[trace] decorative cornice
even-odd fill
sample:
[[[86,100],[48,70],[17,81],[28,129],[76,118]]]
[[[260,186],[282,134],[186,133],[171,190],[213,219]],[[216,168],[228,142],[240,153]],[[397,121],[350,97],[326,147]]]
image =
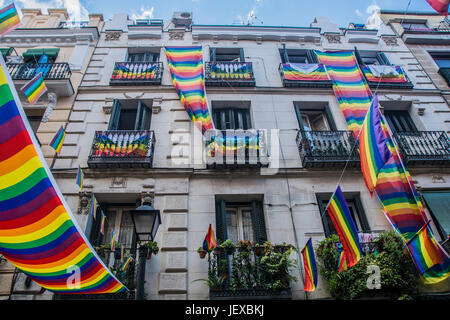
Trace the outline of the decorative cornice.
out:
[[[105,34],[105,40],[108,41],[114,41],[119,40],[122,33],[122,31],[116,30],[114,31],[106,31]]]
[[[381,38],[385,43],[388,46],[399,46],[398,42],[398,38],[395,36],[381,36]]]

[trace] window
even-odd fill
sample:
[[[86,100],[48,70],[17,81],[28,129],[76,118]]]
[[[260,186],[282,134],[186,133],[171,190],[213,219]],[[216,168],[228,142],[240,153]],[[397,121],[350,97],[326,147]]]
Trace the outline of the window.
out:
[[[402,26],[405,30],[421,30],[425,29],[427,30],[429,29],[426,22],[404,22],[403,21]]]
[[[233,130],[240,129],[247,130],[251,128],[249,108],[224,107],[219,108],[213,108],[212,115],[213,113],[213,119],[216,129],[221,130],[231,129]]]
[[[440,68],[450,68],[450,52],[432,52],[434,53],[430,53],[431,57],[433,58],[435,62],[439,67]]]
[[[233,242],[237,242],[240,240],[248,240],[257,243],[264,243],[267,239],[264,215],[262,204],[262,202],[258,200],[253,200],[246,202],[234,202],[221,199],[216,201],[216,233],[217,239],[224,241],[230,238]]]
[[[355,46],[355,55],[359,64],[362,65],[391,65],[385,53],[381,52],[362,50],[358,50]]]
[[[423,191],[422,195],[425,201],[426,206],[428,207],[433,220],[438,229],[438,231],[442,239],[442,240],[446,240],[450,235],[450,213],[448,208],[450,208],[450,191]]]
[[[36,135],[36,133],[40,125],[42,118],[42,116],[27,116],[28,120],[33,131]]]
[[[317,57],[313,50],[299,49],[288,49],[282,48],[284,49],[280,49],[280,52],[282,63],[309,63],[311,64],[318,63]]]
[[[387,121],[390,128],[393,132],[413,132],[418,131],[412,120],[410,116],[408,111],[404,110],[385,110],[384,115]]]
[[[132,100],[115,100],[114,103],[108,130],[148,130],[150,127],[151,115],[151,111],[143,101],[130,99]]]
[[[361,203],[359,196],[354,195],[344,194],[344,196],[355,224],[358,232],[370,232],[370,228]],[[326,237],[336,233],[333,223],[327,211],[325,211],[327,205],[332,195],[333,194],[321,194],[317,196],[322,222]]]
[[[210,51],[210,61],[213,62],[245,62],[244,54],[242,48],[211,48]]]
[[[59,48],[44,48],[42,49],[29,49],[25,52],[23,54],[24,62],[27,63],[53,63],[55,62],[57,57],[60,50]]]
[[[297,117],[299,124],[300,130],[305,131],[336,131],[336,128],[332,118],[331,113],[327,104],[324,105],[306,102],[302,103],[295,103],[295,109]]]
[[[144,62],[158,62],[159,60],[159,53],[147,52],[142,52],[140,53],[128,53],[127,62],[135,63]]]

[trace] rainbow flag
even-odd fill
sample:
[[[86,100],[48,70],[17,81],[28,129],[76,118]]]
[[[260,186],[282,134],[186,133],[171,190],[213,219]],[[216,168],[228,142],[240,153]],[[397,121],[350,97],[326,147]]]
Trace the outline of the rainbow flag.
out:
[[[129,256],[123,265],[122,264],[121,271],[125,271],[129,265],[132,260],[133,260],[132,256]]]
[[[3,60],[0,56],[0,225],[0,254],[40,286],[55,293],[70,293],[85,294],[122,292],[128,290],[114,276],[104,264],[91,246],[70,210],[49,169],[21,105],[18,96]],[[79,282],[74,282],[74,270],[79,276]]]
[[[428,284],[432,284],[440,282],[446,279],[450,276],[450,258],[446,252],[438,243],[434,238],[431,230],[429,226],[429,220],[407,244],[413,261],[419,271],[419,272],[424,283]]]
[[[83,181],[83,177],[84,175],[82,170],[80,166],[78,166],[78,169],[76,179],[76,183],[80,188],[82,191]]]
[[[363,254],[359,241],[356,227],[340,187],[339,185],[333,195],[327,208],[328,212],[342,244],[344,253],[345,253],[347,265],[349,268],[355,265],[359,261]]]
[[[112,229],[111,234],[111,251],[114,251],[115,249],[115,238],[114,229]]]
[[[120,261],[123,263],[124,260],[125,248],[124,246],[121,246],[121,256]]]
[[[345,254],[343,249],[340,253],[339,251],[338,264],[338,272],[342,272],[347,270],[346,254]]]
[[[21,24],[18,14],[17,10],[14,3],[13,3],[9,5],[8,5],[0,10],[0,34],[3,36],[10,32],[16,28]]]
[[[91,204],[91,208],[90,210],[92,215],[95,220],[96,218],[96,212],[97,206],[98,204],[96,199],[93,193],[92,195]]]
[[[327,52],[315,51],[320,63],[324,65],[327,73],[333,84],[333,90],[343,112],[349,129],[357,135],[364,120],[366,114],[371,104],[372,96],[370,89],[359,67],[353,51],[345,51]]]
[[[311,292],[315,290],[317,286],[318,276],[317,267],[311,238],[310,237],[305,246],[301,251],[305,273],[304,291]]]
[[[375,187],[377,183],[378,175],[381,170],[392,155],[386,143],[386,139],[381,126],[381,115],[379,110],[378,97],[376,94],[366,116],[359,135],[359,148],[360,152],[361,168],[365,182],[370,192],[373,193]]]
[[[429,5],[440,14],[444,16],[448,16],[448,9],[450,0],[426,0]]]
[[[287,63],[283,63],[282,66],[283,75],[285,80],[294,81],[330,81],[323,65],[321,64],[307,64]]]
[[[361,65],[361,69],[365,76],[368,82],[375,83],[375,84],[382,83],[407,83],[408,81],[405,74],[403,70],[400,66],[390,66],[395,69],[397,75],[383,76],[375,76],[369,66],[365,65]]]
[[[60,128],[53,138],[50,143],[50,146],[59,154],[60,151],[62,147],[64,139],[66,134],[64,129],[62,125]]]
[[[213,124],[211,118],[209,109],[207,104],[204,80],[204,70],[202,56],[202,47],[165,47],[166,54],[174,86],[180,98],[182,104],[190,118],[203,134],[206,130],[213,129]]]
[[[212,228],[211,224],[210,224],[202,246],[203,250],[209,252],[215,249],[216,247],[216,241],[213,229]]]
[[[32,78],[29,82],[22,87],[21,90],[25,95],[29,101],[29,102],[32,106],[47,90],[44,80],[44,79],[41,72],[39,72],[36,76]]]
[[[104,214],[102,210],[101,212],[101,224],[100,231],[102,235],[104,235],[104,231],[105,223],[106,216]]]

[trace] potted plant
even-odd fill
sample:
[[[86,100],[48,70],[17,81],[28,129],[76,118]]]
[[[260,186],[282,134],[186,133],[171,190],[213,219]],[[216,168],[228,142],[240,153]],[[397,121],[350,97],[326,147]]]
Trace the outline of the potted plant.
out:
[[[159,251],[159,246],[158,248],[157,242],[153,241],[149,241],[146,245],[148,249],[147,258],[148,259],[150,259],[152,255],[153,254],[157,255]]]
[[[244,241],[240,240],[238,243],[237,248],[238,246],[239,251],[250,251],[253,246],[253,244],[248,240]]]
[[[200,247],[197,250],[197,251],[199,255],[200,259],[204,259],[207,253],[208,252],[202,249],[204,248]]]
[[[260,244],[256,244],[254,247],[254,251],[257,257],[258,255],[259,257],[263,255],[264,251],[264,249],[262,245]]]
[[[236,246],[232,241],[231,239],[227,239],[227,240],[223,242],[220,246],[220,247],[225,249],[227,255],[231,255],[236,247]]]

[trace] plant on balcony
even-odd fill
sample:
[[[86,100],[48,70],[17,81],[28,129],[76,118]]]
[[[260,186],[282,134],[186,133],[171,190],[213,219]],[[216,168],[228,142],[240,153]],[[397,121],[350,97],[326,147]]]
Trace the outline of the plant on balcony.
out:
[[[200,246],[197,250],[197,251],[199,255],[200,259],[204,259],[206,257],[207,251],[203,250],[202,246],[201,248]]]
[[[124,270],[122,270],[122,264],[120,263],[116,263],[114,267],[111,268],[112,273],[116,276],[117,279],[125,285],[128,289],[133,290],[134,290],[136,286],[135,279],[135,272],[134,274],[135,264],[133,259],[132,259],[128,267]],[[116,262],[118,261],[117,259]]]
[[[238,247],[239,251],[249,251],[251,250],[253,246],[252,242],[248,241],[239,240],[237,247]]]
[[[150,241],[145,244],[145,245],[148,249],[147,259],[150,259],[152,255],[153,254],[157,255],[159,251],[159,249],[158,245],[156,241]]]
[[[236,246],[232,241],[231,239],[228,239],[223,242],[223,243],[219,245],[221,249],[222,248],[225,249],[226,254],[228,255],[232,254]]]
[[[265,251],[264,255],[260,261],[260,266],[262,270],[262,280],[266,289],[273,290],[277,290],[289,287],[289,281],[296,281],[296,278],[290,275],[290,270],[296,266],[296,261],[290,257],[293,250],[293,247],[287,250],[282,253],[276,251],[274,245],[267,241],[264,245]]]
[[[414,266],[409,255],[404,247],[403,241],[397,233],[393,231],[387,231],[380,234],[372,243],[377,250],[365,254],[357,264],[345,271],[339,273],[337,269],[338,251],[334,244],[339,241],[338,235],[333,235],[320,242],[318,246],[315,250],[318,258],[320,275],[327,281],[329,293],[336,299],[355,299],[367,297],[374,295],[387,296],[391,298],[398,298],[407,296],[417,292],[418,280]],[[377,290],[370,290],[367,286],[367,280],[369,275],[367,267],[374,264],[380,268],[381,278],[381,289]]]

